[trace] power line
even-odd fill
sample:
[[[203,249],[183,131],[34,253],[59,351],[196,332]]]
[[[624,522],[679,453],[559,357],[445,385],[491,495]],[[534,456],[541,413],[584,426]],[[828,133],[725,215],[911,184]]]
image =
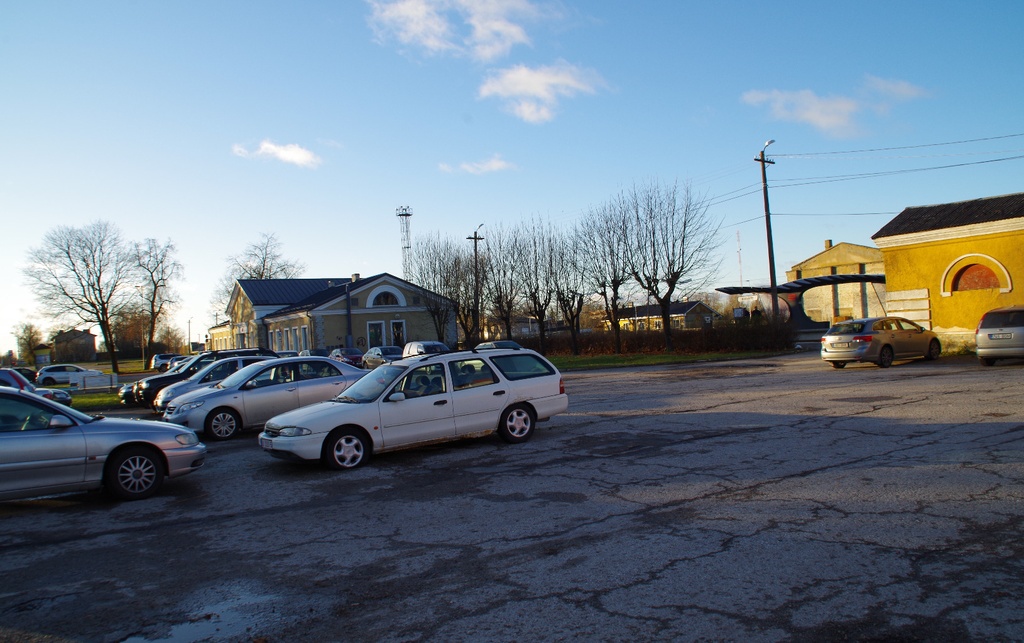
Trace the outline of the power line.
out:
[[[920,168],[916,168],[869,173],[820,177],[813,177],[789,179],[775,179],[773,187],[784,188],[832,182],[845,181],[920,172],[985,164],[1024,159],[1024,155],[972,162]]]
[[[940,143],[934,143],[895,147],[879,148],[873,148],[861,150],[834,151],[830,152],[816,152],[785,154],[778,154],[772,155],[776,158],[795,158],[819,156],[853,154],[859,154],[863,153],[915,149],[972,143],[1020,137],[1024,137],[1024,133],[1013,134],[1005,135]]]

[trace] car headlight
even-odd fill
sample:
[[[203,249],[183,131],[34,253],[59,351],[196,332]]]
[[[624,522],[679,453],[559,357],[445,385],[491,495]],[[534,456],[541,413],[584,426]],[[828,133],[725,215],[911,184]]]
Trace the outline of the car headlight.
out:
[[[199,440],[197,435],[193,432],[189,432],[176,435],[176,441],[184,446],[190,446],[198,444]]]
[[[201,407],[204,403],[204,401],[194,401],[181,405],[178,409],[179,412],[187,412],[195,409]]]
[[[149,382],[145,381],[144,381],[140,383],[140,388],[144,388],[143,389],[149,388],[150,384]]]
[[[309,429],[303,427],[291,426],[280,428],[279,436],[284,437],[297,437],[309,435],[313,432]]]

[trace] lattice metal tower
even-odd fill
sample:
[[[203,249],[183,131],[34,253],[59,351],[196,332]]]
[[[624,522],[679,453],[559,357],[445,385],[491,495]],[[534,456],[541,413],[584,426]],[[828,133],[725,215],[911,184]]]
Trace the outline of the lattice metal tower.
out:
[[[396,209],[396,214],[400,219],[402,250],[402,262],[403,278],[409,281],[411,269],[411,248],[410,221],[412,214],[412,209],[408,206],[403,206]]]

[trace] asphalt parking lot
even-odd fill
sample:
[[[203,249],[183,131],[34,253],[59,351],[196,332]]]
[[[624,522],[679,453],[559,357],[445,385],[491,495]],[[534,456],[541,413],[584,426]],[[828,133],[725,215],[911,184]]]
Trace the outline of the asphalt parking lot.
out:
[[[143,502],[115,504],[98,493],[0,504],[0,640],[151,641],[507,641],[548,640],[797,641],[852,640],[1007,641],[1024,639],[1024,407],[1024,360],[983,368],[970,356],[832,370],[811,353],[768,359],[566,374],[571,412],[542,425],[529,443],[508,446],[495,437],[379,456],[359,470],[340,472],[272,460],[258,449],[254,434],[212,445],[205,469],[167,484],[160,496]]]

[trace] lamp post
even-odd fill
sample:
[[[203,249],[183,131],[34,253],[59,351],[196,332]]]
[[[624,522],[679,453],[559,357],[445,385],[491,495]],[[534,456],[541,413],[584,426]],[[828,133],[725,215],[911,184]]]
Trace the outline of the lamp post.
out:
[[[188,323],[188,335],[186,343],[187,349],[187,354],[191,354],[191,324],[192,318],[189,318]]]
[[[468,338],[470,342],[475,345],[479,337],[479,322],[480,296],[479,273],[478,242],[485,239],[477,234],[484,224],[480,224],[473,234],[466,239],[474,242],[474,303],[473,314],[472,337]]]
[[[758,157],[753,160],[761,164],[762,183],[767,241],[772,311],[772,321],[778,320],[778,294],[776,278],[772,231],[771,226],[766,168],[768,164],[774,164],[774,161],[765,160],[765,149],[776,141],[772,139],[766,142]]]

